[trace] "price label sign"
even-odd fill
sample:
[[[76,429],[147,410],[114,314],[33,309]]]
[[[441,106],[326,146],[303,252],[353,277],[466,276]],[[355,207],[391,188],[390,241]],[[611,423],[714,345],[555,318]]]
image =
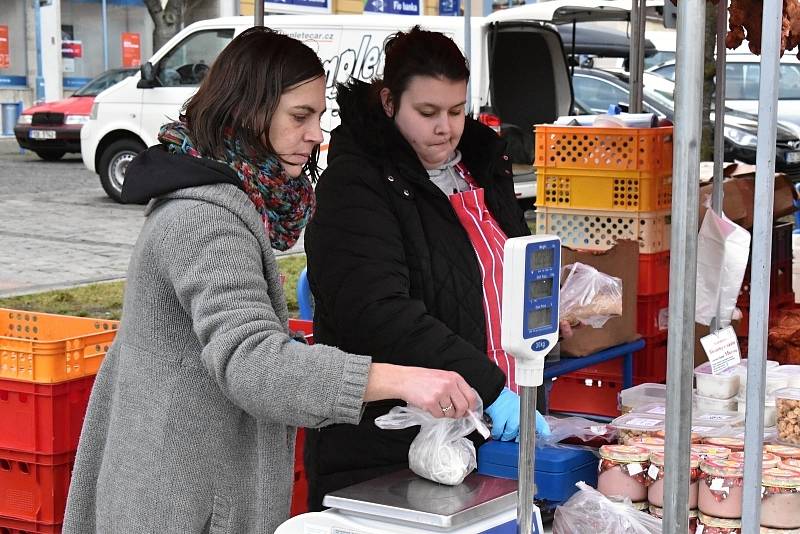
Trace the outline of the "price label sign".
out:
[[[739,364],[741,360],[740,347],[733,327],[730,326],[704,337],[700,340],[711,365],[712,374],[717,375]]]

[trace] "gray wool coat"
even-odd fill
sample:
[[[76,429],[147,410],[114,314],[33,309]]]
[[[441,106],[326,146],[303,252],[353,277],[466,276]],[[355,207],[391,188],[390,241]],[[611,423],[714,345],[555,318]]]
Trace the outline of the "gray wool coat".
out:
[[[247,196],[232,184],[215,184],[179,190],[151,203],[129,267],[122,320],[118,334],[99,371],[90,400],[74,467],[63,528],[63,533],[191,533],[232,534],[271,533],[288,516],[292,486],[296,426],[315,427],[333,423],[358,423],[371,359],[322,345],[308,346],[291,340],[287,334],[287,309],[275,259],[260,218]]]

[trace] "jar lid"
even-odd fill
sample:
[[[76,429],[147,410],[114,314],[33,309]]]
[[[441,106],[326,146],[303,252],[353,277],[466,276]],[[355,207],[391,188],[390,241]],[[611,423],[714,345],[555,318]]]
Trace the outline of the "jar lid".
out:
[[[760,534],[800,534],[800,529],[775,529],[767,527],[762,526],[760,529]]]
[[[724,528],[741,528],[741,519],[734,519],[718,518],[706,515],[701,510],[698,514],[698,519],[703,525]]]
[[[695,444],[700,442],[703,438],[702,433],[696,432],[694,431],[703,428],[699,427],[693,426],[690,438],[691,443]],[[662,439],[666,439],[666,433],[664,429],[654,432],[654,436]],[[717,428],[708,428],[708,430],[717,430]]]
[[[765,486],[785,488],[796,488],[800,487],[800,472],[792,469],[785,469],[777,467],[773,467],[763,471],[762,476],[762,485]]]
[[[650,504],[649,509],[650,514],[660,519],[663,519],[663,508],[655,506],[656,505],[651,505]]]
[[[714,458],[710,458],[700,463],[700,469],[704,472],[710,475],[720,477],[743,477],[744,464],[738,461],[732,460]]]
[[[699,510],[697,509],[690,509],[688,515],[690,519],[693,518],[697,518]]]
[[[698,455],[701,459],[712,458],[724,459],[729,457],[732,451],[726,447],[722,447],[705,444],[697,444],[691,446],[691,452]]]
[[[744,449],[744,440],[740,438],[730,437],[709,437],[704,440],[705,444],[719,447],[723,447],[728,448],[732,450],[737,449]]]
[[[660,466],[665,466],[665,453],[662,449],[662,451],[655,451],[651,452],[650,457],[650,462],[655,465]],[[690,468],[695,468],[699,466],[701,460],[700,456],[694,453],[690,453]]]
[[[762,469],[777,467],[780,459],[777,455],[764,451],[762,453]],[[728,458],[735,461],[744,462],[744,451],[738,451],[732,453]]]
[[[779,465],[780,467],[788,469],[800,470],[800,458],[786,458],[780,460]]]
[[[800,388],[794,387],[786,387],[777,390],[773,392],[774,397],[778,400],[783,399],[800,400]]]
[[[773,444],[769,444],[764,446],[764,450],[780,457],[783,459],[792,458],[800,458],[800,448],[787,445]]]
[[[651,436],[638,436],[627,439],[624,445],[629,445],[642,447],[652,452],[658,450],[663,451],[665,444],[664,440],[665,439]]]
[[[602,445],[599,451],[601,458],[611,460],[617,461],[636,462],[647,461],[649,457],[650,453],[647,449],[642,447],[629,445]]]
[[[634,508],[639,511],[647,512],[649,507],[649,502],[647,501],[642,501],[638,502],[633,502],[631,503],[633,507]]]

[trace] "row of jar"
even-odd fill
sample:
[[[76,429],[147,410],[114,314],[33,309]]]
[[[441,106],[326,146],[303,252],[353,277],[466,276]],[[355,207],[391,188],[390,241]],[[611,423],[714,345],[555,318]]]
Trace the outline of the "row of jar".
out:
[[[689,509],[695,508],[712,517],[727,519],[740,519],[742,514],[744,456],[743,451],[733,452],[729,449],[707,445],[693,446],[690,465]],[[635,503],[646,503],[658,507],[663,507],[664,494],[665,454],[663,450],[649,450],[645,446],[635,445],[606,445],[600,448],[600,461],[598,471],[598,491],[609,497],[626,497]],[[772,528],[800,529],[800,458],[782,458],[766,450],[763,455],[761,525]]]
[[[689,511],[689,517],[688,534],[741,534],[741,519],[731,519],[717,518],[704,514],[698,510],[694,509]],[[776,529],[762,526],[760,529],[760,534],[800,534],[800,529]],[[663,509],[649,504],[648,509],[650,514],[660,519],[663,519]],[[641,505],[636,508],[643,510]]]

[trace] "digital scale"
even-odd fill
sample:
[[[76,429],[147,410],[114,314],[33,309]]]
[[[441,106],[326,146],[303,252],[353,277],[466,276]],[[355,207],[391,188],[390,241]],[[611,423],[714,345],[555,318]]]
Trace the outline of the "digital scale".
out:
[[[536,387],[543,384],[544,359],[558,341],[559,324],[560,238],[550,235],[537,235],[508,239],[505,244],[504,253],[502,325],[502,347],[516,359],[516,379],[520,392],[519,481],[472,473],[458,486],[446,486],[423,479],[409,470],[397,472],[330,493],[322,501],[328,510],[295,516],[278,527],[274,534],[411,534],[434,533],[461,534],[544,534],[539,508],[534,505],[534,470]]]

